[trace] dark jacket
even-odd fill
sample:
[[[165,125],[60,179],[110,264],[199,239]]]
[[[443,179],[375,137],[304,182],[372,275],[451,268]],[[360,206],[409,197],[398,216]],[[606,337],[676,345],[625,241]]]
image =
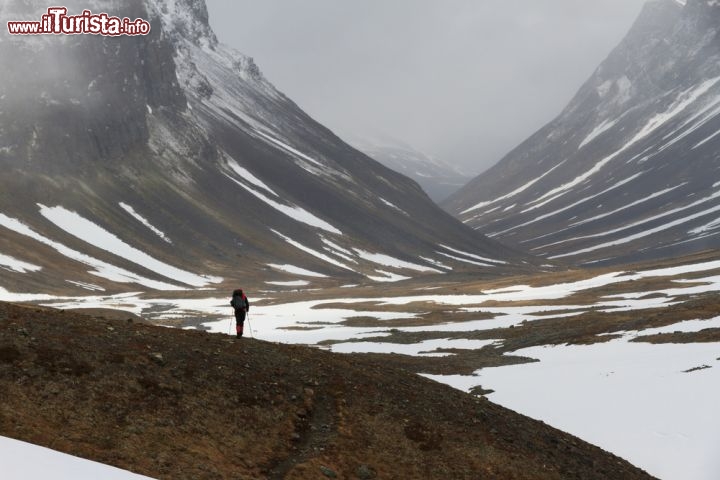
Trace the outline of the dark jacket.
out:
[[[244,294],[242,290],[238,289],[233,292],[232,300],[230,302],[231,306],[236,310],[241,310],[246,312],[249,311],[250,305],[246,295]]]

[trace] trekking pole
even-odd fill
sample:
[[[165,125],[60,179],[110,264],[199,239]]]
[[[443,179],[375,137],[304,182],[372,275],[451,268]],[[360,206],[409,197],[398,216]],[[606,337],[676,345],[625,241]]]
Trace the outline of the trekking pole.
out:
[[[231,335],[232,325],[232,318],[231,316],[229,323],[228,335]]]
[[[250,315],[248,310],[247,315],[248,326],[250,330],[251,338],[255,339],[254,338],[253,330],[250,321]]]

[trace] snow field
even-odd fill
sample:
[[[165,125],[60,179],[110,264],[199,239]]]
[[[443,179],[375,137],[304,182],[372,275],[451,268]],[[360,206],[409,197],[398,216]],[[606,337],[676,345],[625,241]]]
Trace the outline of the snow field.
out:
[[[50,477],[54,480],[136,480],[151,479],[148,477],[139,475],[107,465],[83,459],[46,448],[0,436],[0,462],[3,478],[10,480],[46,480]]]
[[[537,347],[520,350],[512,353],[541,360],[537,363],[482,369],[473,380],[485,388],[496,390],[489,398],[502,405],[543,421],[621,456],[652,474],[666,480],[716,480],[720,465],[717,454],[720,419],[715,413],[720,400],[720,347],[716,344],[679,344],[657,345],[630,342],[622,339],[588,346]],[[687,371],[704,365],[714,367],[692,372]],[[454,379],[446,379],[452,386]]]

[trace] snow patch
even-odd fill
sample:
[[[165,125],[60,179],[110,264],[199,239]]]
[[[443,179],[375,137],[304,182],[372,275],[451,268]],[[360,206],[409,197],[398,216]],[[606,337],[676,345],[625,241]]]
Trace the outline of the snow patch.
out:
[[[327,222],[314,215],[308,211],[296,205],[284,205],[268,197],[262,193],[246,185],[229,175],[224,174],[231,180],[254,196],[283,214],[296,221],[315,228],[319,228],[331,233],[342,235],[342,232]]]
[[[309,285],[309,282],[304,280],[298,280],[294,281],[267,281],[264,283],[277,286],[286,286],[291,287],[295,286],[296,287],[305,286]]]
[[[443,244],[438,245],[444,249],[459,255],[484,262],[487,262],[501,264],[506,264],[509,262],[489,258],[476,255],[468,252],[453,248]]]
[[[518,188],[505,195],[496,198],[492,200],[488,201],[481,202],[461,212],[460,211],[460,216],[491,204],[510,198],[526,190],[530,187],[555,170],[565,163],[566,160],[563,160],[557,165],[546,172],[542,175],[530,181]]]
[[[720,77],[715,77],[704,82],[696,86],[681,92],[674,104],[669,107],[667,111],[654,115],[648,122],[635,136],[634,138],[630,140],[629,144],[633,144],[641,139],[646,137],[663,125],[675,116],[680,113],[697,100],[720,81]]]
[[[268,186],[249,171],[241,166],[232,158],[228,158],[226,161],[229,168],[241,178],[249,182],[255,186],[263,189],[272,195],[278,197],[277,193]]]
[[[361,249],[353,248],[359,257],[370,262],[385,266],[422,272],[442,273],[441,271],[434,268],[420,265],[398,259],[385,254],[373,253]]]
[[[301,268],[296,266],[290,265],[268,264],[268,266],[274,269],[282,271],[288,273],[297,275],[313,277],[320,278],[327,278],[327,275],[322,274]]]
[[[395,210],[407,216],[409,216],[409,214],[403,210],[392,203],[388,201],[381,197],[379,197],[379,200],[386,205]]]
[[[694,320],[689,320],[677,323],[667,326],[643,330],[635,333],[635,337],[640,337],[661,334],[670,334],[679,332],[686,333],[695,333],[707,329],[716,328],[720,328],[720,317],[716,317],[708,320],[702,320],[698,319]]]
[[[483,263],[475,261],[465,258],[463,258],[440,251],[436,251],[435,253],[462,263],[472,264],[473,265],[485,267],[492,267],[497,265],[492,265],[488,263]]]
[[[105,291],[105,288],[102,287],[94,284],[76,281],[70,280],[66,280],[66,282],[76,286],[78,286],[84,289],[92,291]]]
[[[152,225],[147,219],[140,215],[129,205],[123,202],[119,202],[119,206],[125,210],[129,214],[134,218],[140,222],[167,243],[172,244],[172,242],[163,232]]]
[[[660,226],[618,239],[609,241],[586,248],[550,257],[550,259],[554,259],[568,257],[590,252],[613,246],[621,245],[674,227],[701,217],[715,213],[720,211],[720,205],[715,206],[670,222]],[[634,227],[671,214],[686,210],[693,206],[706,202],[707,198],[690,205],[669,211],[651,218],[645,219],[620,228],[594,235],[586,236],[587,238],[600,236],[604,236]],[[713,198],[719,195],[717,192],[708,198]]]
[[[720,135],[720,130],[719,130],[696,144],[692,147],[691,146],[691,150],[693,150],[701,146],[710,141],[719,135]]]
[[[617,213],[626,209],[630,208],[648,201],[663,195],[683,186],[687,184],[687,182],[680,183],[681,184],[661,190],[641,199],[609,212],[603,213],[603,214],[588,218],[578,222],[572,223],[568,226],[574,226],[583,224],[598,220]]]
[[[150,480],[150,478],[111,466],[69,455],[53,450],[17,440],[0,436],[0,461],[3,471],[3,478],[21,480],[42,480],[46,479],[61,480]]]
[[[256,129],[255,132],[265,139],[289,153],[293,155],[309,162],[319,167],[324,168],[324,165],[313,158],[303,153],[291,146],[261,131]]]
[[[415,356],[450,356],[454,354],[450,353],[440,353],[431,351],[438,349],[453,349],[476,350],[497,342],[493,340],[444,339],[443,339],[434,339],[412,344],[377,343],[371,342],[345,342],[332,345],[331,350],[337,353],[390,353]]]
[[[583,147],[591,142],[596,138],[604,133],[613,127],[617,123],[618,119],[613,120],[607,119],[599,125],[582,141],[578,147],[578,149],[582,149]]]
[[[385,282],[390,283],[397,282],[405,280],[412,278],[410,277],[404,276],[394,273],[381,270],[375,270],[381,276],[375,276],[367,275],[367,278],[376,282]]]
[[[163,276],[195,287],[202,287],[212,283],[218,283],[223,280],[218,277],[212,277],[197,275],[162,262],[120,240],[118,237],[76,213],[59,206],[49,207],[39,204],[41,215],[63,230],[79,239],[96,247],[134,263]]]
[[[293,246],[309,254],[326,262],[349,271],[355,272],[353,269],[326,255],[322,253],[303,245],[300,243],[284,235],[276,230],[272,229],[270,230],[288,243]]]
[[[15,218],[0,214],[0,225],[19,234],[31,238],[52,248],[62,255],[71,259],[89,266],[96,269],[88,273],[119,283],[136,283],[157,290],[181,290],[182,287],[149,279],[102,261],[95,258],[72,249],[60,243],[49,239],[39,234]]]
[[[19,273],[35,272],[40,271],[42,267],[26,262],[17,259],[11,256],[0,254],[0,268],[8,270]]]
[[[332,241],[324,237],[321,237],[322,242],[326,245],[325,250],[351,263],[359,263],[352,257],[354,253],[349,250],[344,248]]]

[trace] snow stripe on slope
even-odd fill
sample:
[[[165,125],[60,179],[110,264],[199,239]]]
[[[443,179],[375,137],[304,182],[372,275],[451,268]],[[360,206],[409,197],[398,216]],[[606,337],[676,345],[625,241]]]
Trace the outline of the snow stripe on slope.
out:
[[[295,266],[291,265],[268,264],[269,267],[288,273],[297,275],[313,277],[320,278],[327,278],[327,275],[322,274],[318,273]]]
[[[21,261],[11,256],[0,254],[0,268],[13,271],[19,273],[35,272],[41,270],[42,267],[36,265]]]
[[[569,242],[579,240],[602,237],[606,236],[626,230],[666,217],[692,208],[720,197],[720,190],[708,196],[685,206],[676,208],[629,224],[610,230],[594,234],[575,237],[550,244],[540,247],[541,248]],[[684,222],[674,223],[674,226]]]
[[[677,101],[668,110],[653,117],[648,122],[633,138],[617,151],[597,162],[594,166],[584,173],[578,176],[574,179],[547,192],[532,202],[530,204],[537,204],[550,197],[551,201],[569,192],[570,190],[601,170],[607,164],[636,143],[650,135],[654,131],[663,125],[673,117],[682,111],[704,94],[720,80],[720,76],[706,81],[694,88],[686,90],[680,94]]]
[[[455,255],[448,254],[440,251],[436,251],[435,253],[457,261],[478,266],[488,267],[492,267],[497,266],[488,263],[484,263],[478,262],[464,258],[461,258]]]
[[[624,210],[643,203],[663,195],[683,186],[687,185],[688,182],[683,182],[681,184],[661,190],[641,199],[609,212],[604,213],[587,219],[570,224],[569,226],[573,226],[580,225],[604,218]]]
[[[401,260],[384,254],[373,253],[357,248],[353,248],[359,257],[363,259],[380,265],[402,269],[407,269],[422,272],[442,273],[441,271],[431,267],[428,267]]]
[[[288,243],[293,246],[309,254],[326,262],[349,271],[356,272],[353,269],[322,253],[310,248],[305,246],[294,240],[273,229],[270,230]]]
[[[167,243],[172,244],[172,241],[160,230],[155,227],[146,219],[142,216],[137,213],[131,206],[123,202],[119,202],[119,206],[125,210],[129,214],[149,229]]]
[[[465,214],[483,207],[512,197],[526,190],[534,184],[552,172],[566,162],[564,160],[540,176],[532,180],[513,191],[507,194],[489,201],[485,201],[477,204],[461,212],[460,211],[460,216]]]
[[[608,118],[599,125],[582,141],[578,147],[578,149],[581,149],[603,133],[607,131],[611,128],[618,122],[619,118],[612,121]]]
[[[598,193],[581,199],[567,206],[548,213],[537,217],[531,220],[499,232],[492,232],[489,236],[494,237],[505,233],[534,223],[568,210],[576,206],[591,200],[634,180],[646,172],[642,171],[630,177],[618,182],[612,186]],[[545,204],[543,203],[522,211],[522,214],[540,207]],[[554,199],[555,198],[548,200],[548,202]]]
[[[342,232],[327,222],[321,219],[304,209],[295,205],[284,205],[268,197],[256,190],[246,185],[229,175],[225,174],[231,180],[262,201],[290,218],[294,220],[312,227],[319,228],[331,233],[342,235]]]
[[[554,259],[577,255],[590,252],[604,248],[628,243],[637,239],[645,237],[690,221],[716,212],[720,212],[720,205],[716,206],[683,218],[673,221],[655,228],[651,229],[620,239],[607,242],[587,248],[559,255],[549,257],[550,259]]]
[[[269,193],[276,197],[279,197],[276,192],[255,176],[249,171],[241,166],[232,158],[228,158],[226,161],[229,168],[235,172],[240,178],[245,180],[254,185],[265,190]]]
[[[506,264],[509,262],[489,258],[480,256],[467,252],[453,248],[443,244],[438,245],[442,248],[459,255],[484,262],[488,262],[502,264]]]
[[[175,267],[158,260],[126,243],[113,234],[76,213],[59,206],[49,207],[39,204],[41,215],[63,230],[77,238],[108,252],[144,267],[158,274],[195,287],[202,287],[212,283],[219,283],[223,279],[216,277],[201,276]]]
[[[88,273],[119,283],[136,283],[157,290],[180,290],[182,287],[149,279],[126,270],[107,263],[90,256],[69,248],[62,244],[49,239],[37,233],[15,218],[8,217],[4,214],[0,214],[0,225],[21,235],[29,237],[52,248],[62,255],[71,259],[89,266],[96,269]]]
[[[312,163],[319,167],[324,168],[324,165],[311,157],[305,154],[285,143],[259,130],[254,131],[273,144],[294,155]]]
[[[667,110],[652,117],[642,129],[630,140],[629,144],[633,144],[641,139],[646,137],[663,125],[672,118],[693,103],[720,81],[720,77],[715,77],[704,82],[699,85],[683,91],[677,98],[675,103]]]

